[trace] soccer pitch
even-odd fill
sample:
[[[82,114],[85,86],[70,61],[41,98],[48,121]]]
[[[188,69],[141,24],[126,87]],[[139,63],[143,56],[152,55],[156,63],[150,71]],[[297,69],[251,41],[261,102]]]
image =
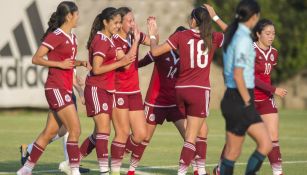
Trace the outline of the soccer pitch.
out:
[[[23,143],[30,143],[36,138],[45,125],[47,112],[27,112],[0,112],[0,174],[14,174],[20,167],[20,155],[18,147]],[[280,110],[280,142],[284,165],[284,173],[287,175],[307,175],[307,111],[291,110]],[[171,175],[177,174],[177,167],[179,156],[183,142],[175,127],[170,123],[166,123],[162,126],[159,126],[150,144],[145,152],[139,168],[137,174],[144,175],[150,174]],[[224,142],[224,120],[218,110],[212,111],[208,120],[209,129],[207,159],[207,169],[212,175],[212,170],[218,161]],[[34,170],[33,174],[63,174],[58,171],[58,164],[64,159],[63,152],[62,141],[60,140],[49,145]],[[234,174],[239,175],[244,174],[247,158],[254,150],[256,144],[248,137],[245,142],[243,151],[240,158],[237,162]],[[80,114],[82,133],[79,145],[92,131],[93,127],[93,123],[92,119],[86,117],[84,112]],[[81,162],[82,166],[92,170],[88,175],[99,174],[98,168],[98,164],[95,151]],[[271,169],[267,158],[259,174],[262,175],[271,175]],[[124,171],[129,165],[129,157],[126,157],[123,163]]]

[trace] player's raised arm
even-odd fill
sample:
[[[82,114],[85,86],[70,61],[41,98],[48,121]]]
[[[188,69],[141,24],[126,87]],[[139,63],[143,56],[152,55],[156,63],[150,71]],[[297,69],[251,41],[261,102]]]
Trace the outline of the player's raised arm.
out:
[[[170,51],[172,49],[170,45],[166,42],[160,45],[158,45],[158,42],[156,36],[158,33],[158,29],[157,25],[156,20],[155,18],[149,18],[147,21],[148,35],[149,33],[150,39],[150,49],[153,57],[158,56]]]
[[[223,31],[224,32],[225,32],[228,26],[216,13],[213,7],[208,4],[203,4],[203,7],[207,9],[210,15],[210,16],[215,23],[216,21],[216,23]]]

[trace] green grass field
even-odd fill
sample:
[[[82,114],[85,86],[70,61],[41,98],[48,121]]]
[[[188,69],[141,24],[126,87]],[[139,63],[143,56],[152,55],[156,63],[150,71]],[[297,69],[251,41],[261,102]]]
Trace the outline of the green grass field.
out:
[[[47,112],[27,112],[0,112],[0,174],[14,174],[20,166],[20,156],[18,147],[22,143],[29,143],[34,140],[45,125]],[[288,110],[280,112],[280,132],[280,140],[284,164],[284,171],[286,175],[307,175],[307,111]],[[177,164],[182,144],[182,140],[175,128],[171,123],[166,123],[162,126],[158,127],[154,137],[145,153],[141,163],[139,174],[150,174],[173,175],[177,174]],[[224,121],[219,111],[212,111],[208,120],[209,130],[207,160],[207,170],[212,171],[213,167],[218,161],[221,149],[224,143]],[[62,141],[60,140],[48,146],[45,152],[39,161],[34,174],[61,174],[58,170],[58,163],[64,160],[63,154]],[[239,175],[244,174],[245,166],[248,157],[255,147],[254,143],[248,137],[245,142],[243,151],[241,156],[237,163],[234,174]],[[81,113],[80,118],[81,118],[82,132],[80,144],[92,131],[93,123],[91,119],[86,118],[84,113]],[[82,166],[92,168],[91,174],[98,174],[98,165],[95,151],[92,154],[82,161]],[[272,174],[267,160],[262,167],[259,175],[268,175]],[[129,159],[125,158],[123,167],[128,168]]]

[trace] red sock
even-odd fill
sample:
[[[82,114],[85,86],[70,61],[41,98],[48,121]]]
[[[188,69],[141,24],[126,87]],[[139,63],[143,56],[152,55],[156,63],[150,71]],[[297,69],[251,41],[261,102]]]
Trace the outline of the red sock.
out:
[[[107,172],[109,171],[108,164],[108,144],[109,134],[101,133],[97,133],[96,136],[96,151],[99,164],[101,174],[102,173]]]
[[[186,174],[189,166],[192,160],[195,156],[195,153],[196,149],[194,144],[185,141],[181,152],[179,164],[178,174]]]
[[[78,142],[76,141],[67,141],[66,148],[67,146],[67,151],[69,159],[70,167],[73,168],[77,168],[79,167],[80,159],[80,152],[78,146]]]
[[[96,139],[93,134],[91,135],[84,140],[80,148],[80,153],[81,159],[85,157],[90,154],[95,147],[96,143]]]
[[[125,152],[128,153],[133,152],[136,147],[138,147],[139,144],[134,142],[132,138],[132,135],[130,135],[127,140],[126,145]]]
[[[195,158],[198,170],[198,173],[201,174],[206,174],[205,165],[206,156],[207,146],[207,138],[199,137],[197,137],[196,142],[196,154]]]
[[[33,145],[33,147],[31,152],[28,158],[28,159],[25,164],[26,167],[33,169],[37,161],[40,157],[44,151],[45,150],[41,147],[35,142]]]
[[[130,164],[129,171],[135,171],[135,169],[138,165],[143,154],[145,150],[145,149],[149,143],[149,141],[144,141],[136,147],[132,153],[130,161]]]
[[[111,166],[112,172],[119,172],[120,170],[120,169],[122,162],[123,157],[125,150],[125,145],[126,145],[125,143],[121,143],[113,140],[112,144],[111,145]]]
[[[279,141],[273,141],[272,144],[273,142],[273,147],[269,154],[268,153],[268,158],[269,160],[274,174],[281,174],[282,172],[282,161],[281,154],[280,150]]]

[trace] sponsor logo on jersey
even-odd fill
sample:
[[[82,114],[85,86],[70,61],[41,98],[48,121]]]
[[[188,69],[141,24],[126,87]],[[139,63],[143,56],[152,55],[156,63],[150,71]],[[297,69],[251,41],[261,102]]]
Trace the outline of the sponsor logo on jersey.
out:
[[[117,104],[121,106],[122,105],[124,104],[124,99],[122,98],[118,98],[117,103]]]
[[[262,58],[263,60],[262,56],[259,56],[260,61]]]
[[[107,103],[103,103],[102,107],[104,111],[107,111],[108,109],[108,104]]]
[[[70,102],[71,100],[71,99],[70,95],[66,94],[65,96],[65,100],[66,102]]]
[[[69,42],[70,41],[66,40],[66,44],[69,44]]]

